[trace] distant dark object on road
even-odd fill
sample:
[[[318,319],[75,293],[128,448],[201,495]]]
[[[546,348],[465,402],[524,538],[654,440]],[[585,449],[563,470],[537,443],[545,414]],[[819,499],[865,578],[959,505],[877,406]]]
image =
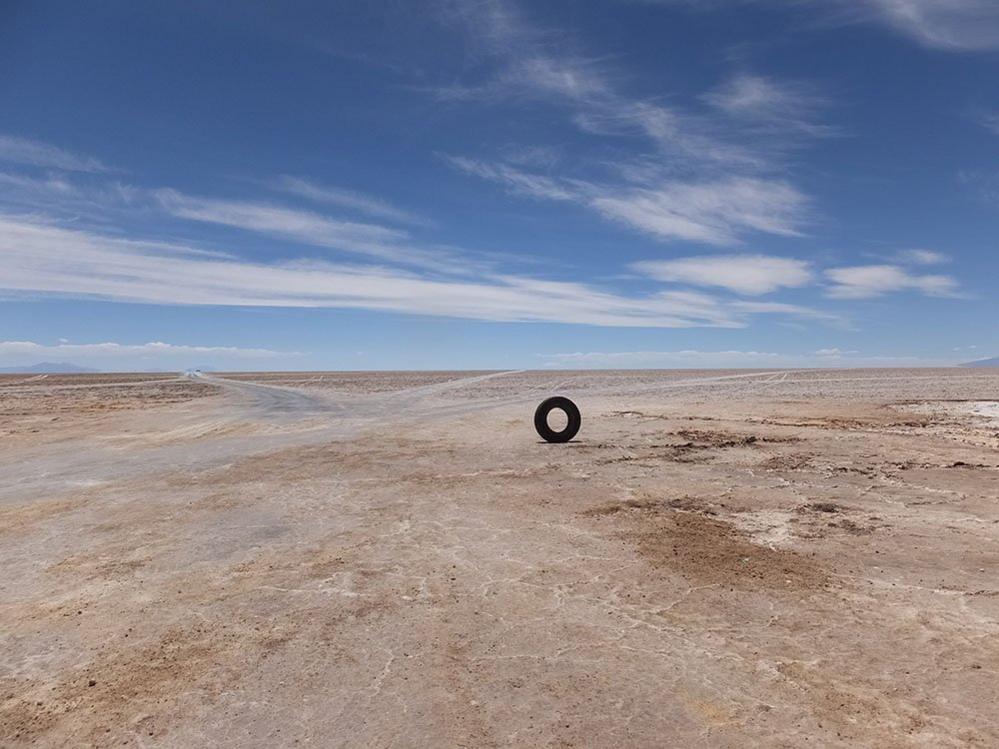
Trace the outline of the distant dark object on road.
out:
[[[560,396],[554,396],[543,401],[536,410],[534,418],[534,425],[539,435],[549,443],[562,443],[570,441],[577,433],[581,425],[581,415],[579,409],[570,399]],[[567,425],[560,431],[553,430],[549,424],[548,417],[553,410],[561,410],[567,415]]]

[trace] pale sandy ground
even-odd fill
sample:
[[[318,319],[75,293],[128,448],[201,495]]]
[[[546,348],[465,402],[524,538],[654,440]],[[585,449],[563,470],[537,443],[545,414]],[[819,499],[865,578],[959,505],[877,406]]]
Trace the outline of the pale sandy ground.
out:
[[[170,376],[0,376],[0,746],[316,747],[999,747],[999,373],[986,370],[868,370],[849,372],[430,373],[246,375],[195,381]],[[570,445],[540,444],[530,424],[535,403],[555,391],[575,398],[583,412],[583,430]]]

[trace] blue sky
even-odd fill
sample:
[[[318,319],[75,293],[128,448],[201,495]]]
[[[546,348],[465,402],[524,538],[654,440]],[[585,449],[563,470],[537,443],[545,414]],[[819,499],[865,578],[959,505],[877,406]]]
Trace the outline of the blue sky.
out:
[[[175,369],[201,365],[240,369],[311,369],[905,365],[953,363],[999,354],[999,254],[999,5],[991,0],[584,0],[543,3],[484,0],[367,3],[15,2],[0,9],[0,366],[67,360],[102,369]]]

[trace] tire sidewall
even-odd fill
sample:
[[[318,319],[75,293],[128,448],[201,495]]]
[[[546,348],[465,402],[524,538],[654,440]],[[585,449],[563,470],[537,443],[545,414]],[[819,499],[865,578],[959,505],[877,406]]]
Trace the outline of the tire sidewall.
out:
[[[581,425],[581,414],[576,404],[568,398],[561,396],[554,396],[544,400],[535,411],[534,421],[535,429],[541,438],[550,443],[562,443],[567,442],[574,438],[578,432]],[[548,424],[548,416],[552,410],[561,410],[567,415],[568,421],[566,427],[561,431],[554,431]]]

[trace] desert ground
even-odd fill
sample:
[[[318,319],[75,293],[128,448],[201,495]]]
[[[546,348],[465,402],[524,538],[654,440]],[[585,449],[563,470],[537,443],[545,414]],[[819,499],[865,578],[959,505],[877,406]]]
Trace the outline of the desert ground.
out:
[[[779,371],[320,373],[1,376],[0,389],[0,746],[185,747],[996,747],[999,735],[999,370]],[[531,426],[536,403],[556,392],[576,400],[584,418],[578,438],[562,446],[542,443]]]

